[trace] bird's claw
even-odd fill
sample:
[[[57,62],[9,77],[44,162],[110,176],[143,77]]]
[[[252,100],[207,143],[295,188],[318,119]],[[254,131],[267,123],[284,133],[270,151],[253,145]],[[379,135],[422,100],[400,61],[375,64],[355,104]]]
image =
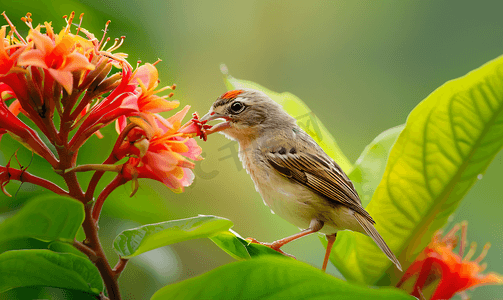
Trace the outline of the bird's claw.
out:
[[[260,242],[254,238],[250,238],[252,237],[244,239],[250,243],[259,244],[265,246],[282,254],[286,256],[291,258],[296,259],[296,257],[281,250],[280,247],[275,247],[274,243],[270,243]]]

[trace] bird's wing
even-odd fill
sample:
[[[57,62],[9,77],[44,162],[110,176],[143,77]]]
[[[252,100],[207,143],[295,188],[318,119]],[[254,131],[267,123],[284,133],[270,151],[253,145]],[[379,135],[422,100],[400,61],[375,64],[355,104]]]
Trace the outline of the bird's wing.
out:
[[[353,184],[336,163],[332,161],[328,161],[308,153],[279,151],[280,152],[269,152],[265,153],[267,160],[272,167],[282,175],[296,181],[335,202],[346,206],[357,212],[374,224],[375,222],[366,210],[362,206],[358,195],[354,188]]]

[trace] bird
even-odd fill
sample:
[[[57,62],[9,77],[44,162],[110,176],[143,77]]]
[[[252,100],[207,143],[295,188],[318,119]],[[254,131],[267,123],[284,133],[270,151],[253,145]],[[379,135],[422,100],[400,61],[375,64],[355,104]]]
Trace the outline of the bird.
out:
[[[295,119],[283,110],[282,106],[261,91],[250,89],[239,89],[226,92],[215,100],[208,112],[200,120],[203,124],[215,120],[224,120],[205,131],[205,136],[218,132],[223,134],[229,139],[237,141],[239,145],[239,158],[265,203],[274,213],[302,230],[298,233],[270,243],[260,243],[286,255],[280,248],[291,241],[316,232],[326,235],[328,243],[323,263],[322,270],[326,272],[329,256],[338,231],[349,230],[361,233],[370,237],[398,269],[402,271],[400,263],[374,226],[375,221],[363,207],[358,194],[352,182],[336,162],[303,130],[298,126]]]

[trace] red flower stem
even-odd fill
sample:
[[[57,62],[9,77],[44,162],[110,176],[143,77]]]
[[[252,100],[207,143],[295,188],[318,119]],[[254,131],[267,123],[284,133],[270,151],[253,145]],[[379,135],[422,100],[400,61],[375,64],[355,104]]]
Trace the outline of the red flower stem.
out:
[[[41,119],[45,128],[44,135],[45,133],[51,143],[58,146],[62,145],[63,143],[61,139],[53,121],[53,114],[50,115],[45,117]]]
[[[35,131],[29,129],[30,134],[24,135],[17,135],[19,136],[39,155],[49,162],[53,168],[57,166],[59,162],[52,152],[47,147],[38,136]]]
[[[70,140],[69,145],[71,151],[76,151],[97,131],[108,125],[110,122],[108,123],[103,123],[97,124],[93,126],[81,133],[77,136],[75,136]]]
[[[93,175],[91,179],[87,190],[85,195],[86,201],[90,201],[93,199],[95,190],[96,190],[97,185],[105,172],[103,171],[96,171]],[[107,164],[111,163],[111,161],[110,157],[106,160],[105,160],[103,164]]]
[[[59,195],[64,196],[68,196],[69,192],[65,191],[60,187],[52,182],[42,178],[38,177],[27,172],[23,170],[14,169],[10,168],[6,168],[10,180],[16,180],[22,182],[26,182],[34,184],[40,186],[49,190]]]
[[[117,172],[121,171],[122,166],[120,165],[106,164],[84,164],[86,165],[81,165],[65,170],[65,174],[67,172],[79,172],[96,171],[100,171],[107,172],[105,171]]]
[[[95,96],[92,92],[91,94],[88,90],[84,96],[77,106],[75,110],[73,112],[70,117],[71,120],[75,120],[83,109],[90,103]]]
[[[114,146],[112,151],[110,155],[102,164],[112,164],[120,160],[121,158],[115,156],[116,152],[130,131],[138,125],[131,123],[129,123],[119,135]],[[104,173],[103,171],[97,171],[93,176],[90,182],[87,190],[85,196],[87,201],[91,201],[94,196],[94,193],[98,183]]]
[[[105,188],[100,194],[97,198],[92,210],[92,219],[97,223],[104,203],[106,199],[111,193],[114,190],[121,185],[126,184],[127,180],[119,174],[119,175],[114,178]]]
[[[71,95],[69,95],[63,99],[62,98],[62,102],[64,105],[64,111],[62,119],[65,123],[72,120],[71,115],[72,110],[75,104],[78,100],[80,96],[83,92],[77,89],[75,87]]]

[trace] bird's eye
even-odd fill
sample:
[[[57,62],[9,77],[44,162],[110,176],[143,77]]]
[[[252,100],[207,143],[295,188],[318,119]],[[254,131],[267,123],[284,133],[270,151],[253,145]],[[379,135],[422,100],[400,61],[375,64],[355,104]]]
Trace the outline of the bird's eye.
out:
[[[230,107],[231,111],[234,113],[239,113],[243,111],[245,107],[244,104],[238,101],[232,103]]]

